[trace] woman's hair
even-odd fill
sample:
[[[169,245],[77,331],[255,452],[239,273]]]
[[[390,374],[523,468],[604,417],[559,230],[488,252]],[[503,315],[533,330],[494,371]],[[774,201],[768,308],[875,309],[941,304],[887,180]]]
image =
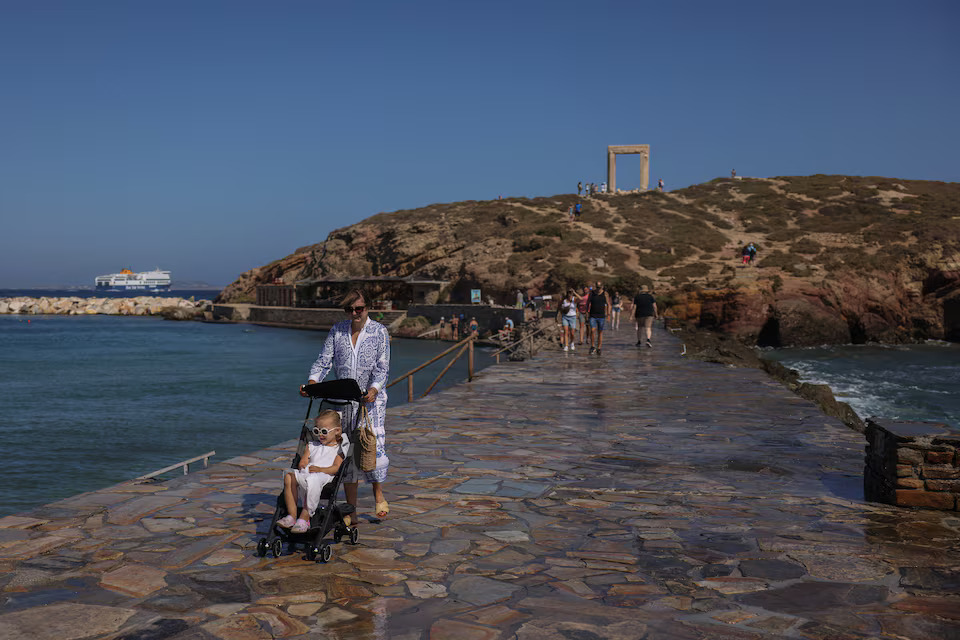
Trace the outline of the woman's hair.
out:
[[[357,300],[362,299],[366,305],[368,303],[368,299],[364,291],[359,288],[355,288],[348,291],[341,300],[340,305],[342,307],[353,306]]]

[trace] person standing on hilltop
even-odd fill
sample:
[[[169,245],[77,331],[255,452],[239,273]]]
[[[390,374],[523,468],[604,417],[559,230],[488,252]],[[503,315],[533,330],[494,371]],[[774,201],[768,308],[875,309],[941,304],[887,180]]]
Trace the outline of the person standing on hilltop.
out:
[[[731,171],[731,177],[732,179],[736,179],[736,171],[737,170],[733,169]]]
[[[661,177],[658,181],[658,191],[663,192],[664,190],[664,182],[662,178]]]
[[[652,348],[652,327],[654,319],[658,316],[658,312],[656,302],[647,285],[642,285],[639,291],[635,296],[633,302],[633,319],[635,320],[637,329],[637,341],[636,346],[642,346],[644,334],[646,339],[645,343],[648,348]]]
[[[590,354],[595,353],[599,356],[602,352],[602,337],[605,326],[605,322],[610,319],[611,307],[611,302],[602,282],[598,281],[593,291],[589,297],[589,319],[591,334],[591,345]],[[596,344],[594,347],[594,340]]]
[[[579,197],[582,193],[583,186],[582,181],[578,181],[577,189],[577,193]]]
[[[579,202],[577,202],[574,209],[575,218],[578,219],[580,218],[582,210],[582,204]]]

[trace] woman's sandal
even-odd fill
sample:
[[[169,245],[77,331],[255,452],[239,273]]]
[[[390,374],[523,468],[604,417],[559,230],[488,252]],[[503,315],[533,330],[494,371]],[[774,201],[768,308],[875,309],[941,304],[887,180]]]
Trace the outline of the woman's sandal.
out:
[[[381,519],[385,518],[389,513],[389,506],[386,500],[376,503],[376,516]]]

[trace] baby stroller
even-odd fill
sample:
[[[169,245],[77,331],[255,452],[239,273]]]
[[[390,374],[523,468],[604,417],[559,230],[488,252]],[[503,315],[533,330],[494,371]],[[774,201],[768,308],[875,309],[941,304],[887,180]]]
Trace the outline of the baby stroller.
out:
[[[346,435],[346,428],[340,442],[340,451],[343,461],[334,477],[322,490],[319,506],[310,519],[310,527],[305,533],[296,533],[278,526],[277,522],[287,514],[282,489],[276,500],[276,506],[267,537],[260,539],[257,544],[257,554],[263,558],[269,549],[275,558],[282,555],[284,541],[288,544],[290,554],[294,552],[298,543],[305,546],[307,560],[327,563],[333,554],[330,544],[323,539],[332,529],[334,542],[338,543],[347,535],[351,544],[357,544],[359,533],[357,527],[348,527],[344,522],[344,517],[354,513],[355,507],[349,503],[336,501],[343,476],[353,462],[353,444]],[[354,379],[342,379],[307,385],[303,390],[311,397],[291,468],[297,468],[307,446],[311,410],[314,399],[321,399],[318,411],[327,408],[336,409],[352,402],[359,402],[364,393]]]

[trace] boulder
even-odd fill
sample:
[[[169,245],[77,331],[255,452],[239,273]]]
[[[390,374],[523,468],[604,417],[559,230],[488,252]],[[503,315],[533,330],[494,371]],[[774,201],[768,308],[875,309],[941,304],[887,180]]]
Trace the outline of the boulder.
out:
[[[765,343],[770,346],[814,346],[826,344],[843,344],[851,342],[850,329],[846,319],[834,308],[826,306],[821,299],[810,296],[800,296],[793,298],[776,301],[772,308],[771,320],[778,326],[779,338],[776,342],[770,341]]]

